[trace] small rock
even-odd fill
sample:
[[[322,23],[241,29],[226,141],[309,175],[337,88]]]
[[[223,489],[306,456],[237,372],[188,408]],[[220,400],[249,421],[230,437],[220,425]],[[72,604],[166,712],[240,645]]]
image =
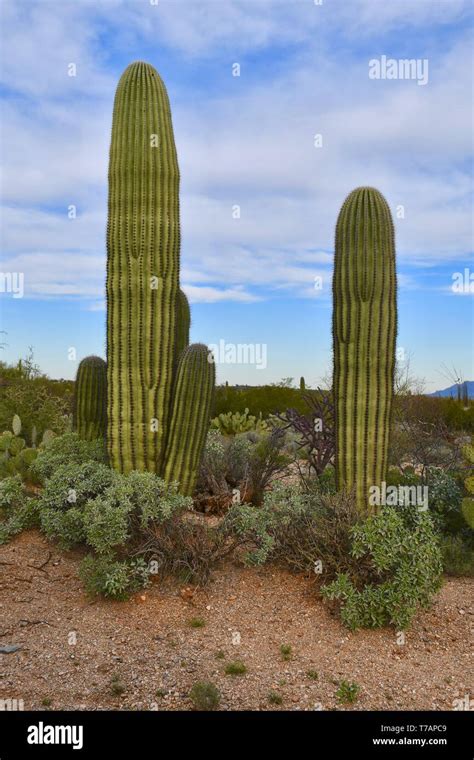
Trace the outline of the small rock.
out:
[[[7,645],[0,647],[0,653],[6,653],[4,654],[13,653],[17,651],[17,650],[21,649],[21,645],[17,645],[13,644],[14,645]]]

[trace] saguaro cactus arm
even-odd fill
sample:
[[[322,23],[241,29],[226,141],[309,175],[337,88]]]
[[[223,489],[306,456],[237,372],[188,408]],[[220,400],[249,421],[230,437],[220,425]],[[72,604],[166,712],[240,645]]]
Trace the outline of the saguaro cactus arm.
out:
[[[211,405],[215,384],[215,366],[213,361],[209,361],[209,350],[204,344],[193,344],[184,351],[179,362],[171,416],[171,425],[166,454],[166,464],[164,474],[166,482],[179,481],[182,494],[191,495],[193,491],[204,444],[209,427]]]

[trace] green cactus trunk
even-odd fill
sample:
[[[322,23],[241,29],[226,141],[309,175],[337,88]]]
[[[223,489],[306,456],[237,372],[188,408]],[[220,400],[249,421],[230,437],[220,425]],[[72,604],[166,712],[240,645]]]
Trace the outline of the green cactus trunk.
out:
[[[107,236],[107,347],[108,373],[108,451],[112,466],[119,471],[146,470],[162,475],[170,469],[166,465],[168,438],[175,426],[172,416],[177,413],[177,398],[188,404],[188,394],[183,392],[174,397],[174,384],[180,378],[179,361],[189,342],[190,315],[188,302],[179,285],[180,226],[179,221],[179,171],[168,96],[161,78],[151,65],[139,62],[130,65],[121,77],[115,97],[109,167],[109,210]],[[195,423],[200,432],[190,438],[194,446],[200,441],[201,415],[197,407],[186,411],[191,429]],[[202,447],[191,455],[192,462],[200,459]]]
[[[179,172],[167,92],[161,79],[153,67],[144,63],[134,63],[127,68],[120,79],[115,96],[109,167],[109,213],[107,235],[107,344],[109,403],[108,449],[112,466],[123,473],[134,469],[155,471],[164,456],[171,398],[179,276],[180,229],[179,224]]]
[[[209,350],[204,344],[193,344],[184,351],[179,362],[171,417],[172,421],[168,441],[164,476],[166,481],[179,481],[182,494],[192,495],[202,452],[209,426],[211,406],[215,384],[215,366],[213,361],[209,362]]]
[[[373,511],[368,500],[370,486],[381,486],[386,476],[391,408],[393,393],[397,323],[395,251],[393,224],[389,207],[383,196],[374,188],[358,188],[352,192],[344,202],[337,221],[335,248],[335,264],[333,280],[333,338],[334,392],[336,427],[336,479],[338,487],[355,491],[358,508],[363,512]]]
[[[76,376],[73,417],[73,426],[82,440],[93,440],[99,438],[105,438],[107,426],[107,367],[105,362],[102,358],[95,356],[90,356],[83,359],[79,364]]]

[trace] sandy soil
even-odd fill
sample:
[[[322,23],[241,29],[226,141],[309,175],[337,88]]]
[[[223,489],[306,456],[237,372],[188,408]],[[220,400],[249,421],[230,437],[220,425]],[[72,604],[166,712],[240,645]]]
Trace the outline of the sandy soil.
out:
[[[90,600],[85,596],[77,574],[80,552],[62,553],[33,530],[0,548],[0,646],[19,645],[18,651],[0,654],[0,699],[22,698],[25,710],[46,709],[193,709],[188,693],[195,681],[210,680],[220,689],[222,710],[406,709],[451,710],[455,699],[474,694],[472,665],[473,579],[447,579],[432,609],[420,614],[401,645],[394,630],[348,632],[323,604],[309,580],[274,568],[246,569],[229,564],[217,572],[207,589],[190,589],[174,584],[157,584],[125,603]],[[359,684],[360,695],[354,704],[341,705],[335,694],[342,679]],[[226,664],[241,659],[248,671],[243,675],[225,675]],[[280,645],[291,645],[291,659],[283,659]],[[270,691],[282,697],[281,705],[269,702]],[[195,617],[205,621],[204,627],[191,627]],[[315,670],[317,680],[307,674]]]

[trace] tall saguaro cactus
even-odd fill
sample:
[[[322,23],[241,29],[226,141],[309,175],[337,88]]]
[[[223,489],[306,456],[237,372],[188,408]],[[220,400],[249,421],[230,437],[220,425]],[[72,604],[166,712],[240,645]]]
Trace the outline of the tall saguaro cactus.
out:
[[[355,491],[358,508],[362,511],[369,511],[368,490],[371,486],[380,486],[386,476],[390,418],[393,392],[397,322],[395,251],[393,222],[387,202],[381,194],[373,188],[361,187],[350,193],[343,205],[337,221],[335,247],[335,263],[333,279],[333,348],[336,437],[336,478],[338,487]]]
[[[92,440],[98,438],[105,438],[107,423],[107,369],[105,361],[97,356],[89,356],[81,360],[76,375],[74,401],[73,424],[80,438],[84,440]]]
[[[156,70],[149,64],[138,62],[130,65],[122,75],[115,96],[110,154],[107,249],[108,450],[112,466],[125,473],[135,469],[165,474],[167,442],[175,409],[174,388],[180,355],[189,343],[189,304],[179,285],[180,228],[179,221],[179,171],[168,96],[164,84]],[[196,445],[199,435],[181,440],[181,446]],[[200,414],[209,415],[208,402]],[[209,362],[206,371],[212,375],[213,369]],[[190,423],[192,427],[194,410],[190,411]]]

